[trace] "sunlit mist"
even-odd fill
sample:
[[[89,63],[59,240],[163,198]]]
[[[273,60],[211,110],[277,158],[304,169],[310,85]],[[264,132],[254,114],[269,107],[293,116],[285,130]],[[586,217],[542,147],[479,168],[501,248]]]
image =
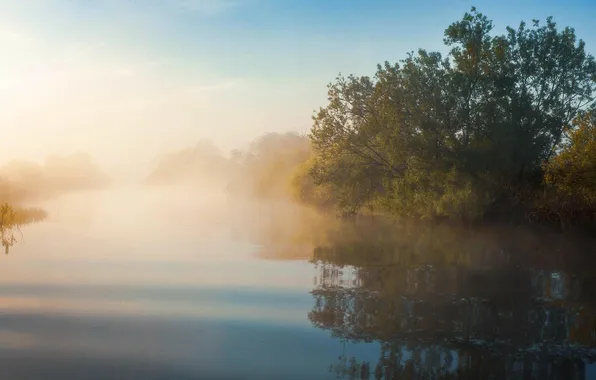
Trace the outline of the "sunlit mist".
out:
[[[137,0],[0,0],[0,379],[295,380],[490,379],[596,380],[596,60],[595,5],[587,1],[471,1]]]

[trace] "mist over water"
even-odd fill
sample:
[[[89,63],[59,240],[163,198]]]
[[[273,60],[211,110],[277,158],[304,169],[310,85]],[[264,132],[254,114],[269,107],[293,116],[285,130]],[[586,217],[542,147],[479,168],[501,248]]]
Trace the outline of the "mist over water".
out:
[[[447,375],[457,373],[521,374],[510,361],[532,352],[536,374],[552,372],[555,378],[566,378],[569,370],[557,362],[572,357],[571,366],[592,375],[595,343],[589,332],[595,317],[590,268],[582,268],[581,252],[557,239],[496,230],[459,232],[447,228],[428,231],[417,227],[385,229],[380,225],[359,224],[358,233],[346,226],[325,225],[320,214],[315,221],[309,211],[283,201],[270,202],[230,195],[222,187],[203,188],[187,185],[151,186],[126,184],[100,190],[72,193],[37,203],[49,212],[46,220],[23,228],[23,239],[13,247],[0,268],[0,316],[3,359],[12,373],[33,380],[39,372],[86,379],[113,378],[198,378],[233,379],[256,374],[261,378],[330,379],[354,373],[370,373],[381,364],[382,371],[409,371]],[[564,258],[550,253],[559,250],[569,252]],[[496,338],[490,325],[501,331]],[[538,355],[536,345],[547,351]],[[482,358],[486,366],[473,364]]]
[[[13,358],[9,372],[24,379],[36,378],[38,373],[80,378],[171,378],[194,378],[200,374],[208,374],[214,378],[242,378],[242,367],[248,365],[268,379],[285,373],[291,356],[281,355],[273,365],[269,358],[291,342],[290,336],[309,327],[300,310],[309,307],[308,289],[312,281],[312,269],[309,263],[288,266],[274,262],[257,262],[258,246],[237,231],[260,222],[253,205],[235,203],[220,189],[203,190],[181,186],[150,188],[140,185],[116,185],[108,189],[69,194],[38,203],[49,212],[45,222],[25,227],[22,241],[13,247],[0,269],[0,288],[3,352],[2,358]],[[243,365],[250,345],[254,353],[255,343],[259,346],[258,354]],[[298,339],[309,341],[317,337],[308,332]],[[231,357],[238,365],[226,369],[226,363]],[[21,365],[17,358],[27,358],[27,365]],[[74,356],[82,358],[75,362],[67,359]],[[106,367],[100,364],[107,361],[113,364]]]
[[[399,2],[198,0],[0,1],[0,250],[0,356],[0,380],[212,380],[376,380],[417,379],[596,380],[596,238],[588,233],[596,230],[596,63],[593,54],[593,5],[492,1],[472,7],[468,4]]]
[[[138,184],[127,184],[125,185],[116,185],[108,189],[66,195],[39,204],[49,212],[48,222],[79,228],[92,233],[126,237],[131,240],[140,239],[162,239],[180,233],[189,232],[202,237],[209,237],[211,229],[222,229],[231,216],[227,198],[222,191],[178,186],[151,188]]]
[[[595,374],[596,342],[593,335],[596,312],[593,284],[595,262],[590,243],[525,229],[432,227],[394,222],[380,215],[364,215],[341,220],[335,214],[303,205],[284,195],[284,172],[296,167],[294,161],[275,160],[278,156],[255,150],[268,159],[237,166],[206,145],[172,154],[157,170],[113,179],[104,186],[87,189],[64,188],[59,194],[38,194],[20,205],[41,208],[48,214],[43,221],[22,226],[17,240],[0,266],[0,361],[11,375],[23,379],[37,379],[41,373],[54,378],[242,379],[247,377],[301,379],[388,379],[395,374],[426,375],[436,378],[500,376],[516,378],[525,373],[538,378],[568,379],[570,373]],[[274,146],[280,141],[299,148],[304,140],[294,135],[277,135],[261,140]],[[220,166],[216,176],[205,169],[217,161]],[[199,157],[205,161],[180,160],[180,155]],[[40,175],[24,178],[32,182],[47,178]]]

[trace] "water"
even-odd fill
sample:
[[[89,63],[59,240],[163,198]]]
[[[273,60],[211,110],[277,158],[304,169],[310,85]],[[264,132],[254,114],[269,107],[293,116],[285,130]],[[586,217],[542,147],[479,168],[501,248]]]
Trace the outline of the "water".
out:
[[[164,194],[126,189],[117,192],[76,195],[45,204],[51,215],[47,221],[24,228],[24,237],[0,263],[0,379],[386,379],[401,378],[448,379],[587,379],[596,378],[596,273],[594,245],[564,241],[556,237],[488,231],[456,233],[450,230],[390,229],[373,233],[365,228],[328,235],[325,240],[294,238],[281,225],[297,231],[295,219],[278,220],[258,206],[232,203],[216,194],[191,196],[185,192]],[[267,233],[276,239],[262,239]]]

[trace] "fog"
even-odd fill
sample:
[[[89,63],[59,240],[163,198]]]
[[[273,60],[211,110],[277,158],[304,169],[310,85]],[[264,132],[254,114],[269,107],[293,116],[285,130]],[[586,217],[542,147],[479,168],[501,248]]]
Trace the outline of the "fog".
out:
[[[336,74],[337,66],[330,66],[330,71],[318,71],[307,81],[299,71],[292,74],[278,71],[277,77],[260,63],[243,61],[252,66],[240,71],[227,65],[237,59],[222,58],[222,45],[200,42],[214,33],[212,29],[186,30],[176,28],[183,13],[198,27],[230,11],[235,12],[245,7],[243,2],[222,8],[204,5],[229,2],[198,2],[201,6],[189,8],[187,2],[100,2],[93,11],[59,0],[54,2],[37,2],[35,6],[0,0],[0,47],[4,57],[0,65],[0,100],[3,105],[0,121],[3,133],[0,142],[0,201],[24,207],[40,207],[48,212],[48,223],[68,223],[75,229],[94,228],[108,233],[144,236],[172,233],[181,228],[210,231],[223,224],[234,229],[237,236],[266,234],[283,240],[281,231],[295,231],[304,213],[308,220],[319,217],[312,211],[290,203],[287,186],[297,162],[301,162],[309,152],[305,136],[285,135],[286,131],[306,132],[312,124],[311,113],[325,101],[325,84]],[[289,150],[297,154],[280,164],[276,157]],[[275,221],[264,217],[275,214]],[[239,50],[223,46],[231,52]]]
[[[543,158],[562,157],[556,144],[576,127],[562,119],[592,104],[596,67],[587,52],[595,45],[594,5],[480,2],[478,12],[469,1],[447,2],[224,0],[0,0],[0,362],[3,379],[284,379],[503,378],[596,379],[596,240],[557,232],[553,225],[596,211],[596,192],[591,191],[590,212],[576,213],[582,204],[567,188],[575,176],[548,185]],[[549,19],[517,28],[521,20],[543,20],[552,14],[559,29]],[[587,160],[574,160],[581,176]]]
[[[323,217],[314,211],[294,203],[288,198],[272,199],[254,196],[249,192],[235,192],[230,189],[231,180],[238,180],[238,167],[225,172],[218,172],[213,175],[207,172],[202,175],[195,171],[190,175],[174,176],[170,171],[168,180],[163,179],[158,185],[146,180],[161,170],[158,164],[155,171],[146,176],[139,172],[133,174],[139,179],[133,180],[126,178],[117,180],[111,177],[108,183],[101,186],[57,192],[21,199],[20,204],[29,207],[38,207],[48,212],[44,224],[55,226],[92,238],[147,244],[153,242],[170,242],[177,244],[192,236],[207,241],[227,241],[263,245],[263,254],[274,245],[279,252],[279,244],[290,246],[297,238],[303,241],[306,236],[304,221]],[[185,162],[185,166],[203,167],[204,162]],[[245,181],[236,188],[246,189],[254,184]],[[309,231],[314,231],[315,227],[309,224]],[[27,238],[27,228],[23,235]]]
[[[311,123],[310,115],[324,97],[324,92],[300,86],[280,91],[277,84],[224,73],[212,68],[148,49],[137,39],[150,31],[131,28],[128,35],[109,33],[111,22],[101,27],[101,35],[61,33],[37,22],[34,15],[46,7],[40,3],[35,12],[26,6],[0,1],[3,25],[0,29],[0,46],[4,58],[0,64],[0,89],[2,137],[0,141],[0,200],[16,207],[40,207],[48,213],[47,222],[68,224],[70,228],[109,234],[143,237],[172,234],[183,227],[201,233],[243,225],[252,229],[236,228],[234,234],[254,235],[267,228],[262,216],[281,211],[278,207],[264,206],[270,201],[287,204],[286,183],[292,171],[273,168],[276,153],[289,147],[282,141],[287,130],[307,131]],[[277,229],[291,225],[296,214],[293,207],[285,223],[273,223]],[[121,19],[137,14],[109,8],[114,17]],[[267,142],[263,137],[276,130],[279,144]],[[78,30],[90,32],[85,25],[78,25]]]

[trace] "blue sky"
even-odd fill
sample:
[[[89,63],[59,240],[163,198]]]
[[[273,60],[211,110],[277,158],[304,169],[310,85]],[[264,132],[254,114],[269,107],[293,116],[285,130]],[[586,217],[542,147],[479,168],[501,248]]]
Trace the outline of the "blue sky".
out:
[[[497,31],[502,31],[506,25],[516,25],[522,20],[543,19],[552,14],[560,26],[571,25],[586,42],[589,52],[596,53],[596,29],[593,25],[596,6],[594,1],[517,0],[487,1],[448,0],[438,1],[259,0],[0,0],[0,49],[4,52],[0,66],[0,100],[10,103],[11,112],[0,119],[12,142],[1,142],[2,160],[18,156],[41,156],[50,153],[86,150],[106,162],[120,162],[129,158],[145,160],[160,152],[185,147],[203,138],[210,139],[225,150],[244,145],[253,138],[268,131],[309,130],[313,110],[324,104],[327,84],[339,73],[373,74],[377,63],[402,59],[408,51],[422,47],[432,50],[444,50],[442,43],[443,30],[473,5],[494,20]]]

